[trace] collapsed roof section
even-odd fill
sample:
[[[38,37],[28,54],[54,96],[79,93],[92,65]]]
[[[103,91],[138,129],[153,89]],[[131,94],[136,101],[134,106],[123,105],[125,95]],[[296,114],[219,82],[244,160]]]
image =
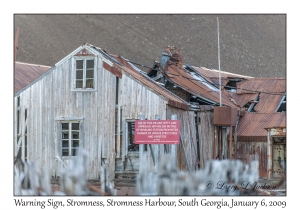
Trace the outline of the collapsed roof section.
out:
[[[244,111],[262,113],[273,113],[279,111],[285,111],[285,106],[286,98],[283,98],[286,92],[286,82],[285,78],[255,78],[223,71],[213,70],[202,67],[197,67],[188,65],[182,66],[182,58],[179,48],[175,47],[167,47],[162,54],[160,65],[161,73],[153,79],[159,79],[163,77],[162,81],[166,84],[165,80],[171,82],[174,87],[178,87],[188,92],[192,95],[193,101],[190,101],[190,99],[186,98],[187,101],[192,103],[207,104],[216,106],[220,104],[220,97],[219,84],[221,79],[221,101],[222,105],[240,108]]]

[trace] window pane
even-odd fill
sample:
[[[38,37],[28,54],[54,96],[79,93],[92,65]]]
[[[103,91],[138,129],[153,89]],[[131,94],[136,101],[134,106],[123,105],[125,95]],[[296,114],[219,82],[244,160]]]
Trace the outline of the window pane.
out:
[[[83,60],[76,60],[76,69],[83,69]]]
[[[79,123],[72,123],[72,130],[79,130]]]
[[[86,88],[94,88],[93,79],[87,79],[86,82]]]
[[[83,81],[76,81],[76,88],[82,88],[83,86]]]
[[[89,69],[94,69],[94,60],[87,60],[86,63],[86,68]]]
[[[76,156],[78,149],[72,149],[72,156]]]
[[[79,139],[79,132],[75,131],[72,131],[72,139]]]
[[[68,150],[69,149],[62,149],[62,156],[68,156],[69,155]]]
[[[62,123],[62,130],[68,130],[69,128],[69,124],[67,123]]]
[[[94,78],[94,70],[87,70],[86,73],[86,78]]]
[[[79,147],[79,140],[73,140],[72,143],[72,147]]]
[[[69,147],[69,141],[62,141],[62,147]]]
[[[76,73],[76,79],[83,79],[83,70],[77,70]]]
[[[62,134],[62,139],[69,139],[69,136],[68,131],[63,131]]]

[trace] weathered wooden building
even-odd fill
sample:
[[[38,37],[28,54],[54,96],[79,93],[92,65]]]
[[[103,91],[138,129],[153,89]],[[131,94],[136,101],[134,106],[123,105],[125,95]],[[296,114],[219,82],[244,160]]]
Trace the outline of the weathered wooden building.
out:
[[[187,163],[192,170],[197,169],[197,147],[194,112],[190,110],[190,104],[158,84],[141,71],[132,65],[125,59],[119,56],[114,56],[97,47],[88,44],[84,44],[57,63],[51,68],[36,78],[15,91],[14,104],[15,115],[14,121],[15,125],[14,136],[15,156],[27,160],[40,162],[43,167],[49,167],[52,176],[59,176],[60,167],[67,167],[71,159],[76,155],[76,151],[81,147],[88,151],[89,155],[88,164],[88,179],[97,179],[100,175],[100,166],[104,164],[108,168],[110,180],[114,180],[121,176],[134,175],[138,172],[139,164],[139,157],[142,152],[147,152],[149,164],[153,166],[148,171],[155,171],[161,155],[167,147],[174,157],[174,162],[181,168],[185,168]],[[134,143],[134,121],[139,119],[140,115],[144,115],[146,119],[171,119],[172,114],[177,114],[177,119],[181,121],[181,132],[182,140],[187,156],[187,160],[183,160],[182,147],[173,145],[168,147],[161,145],[152,145],[152,154],[148,146],[137,147]]]
[[[277,154],[277,159],[284,160],[286,152],[281,152],[279,156],[277,150],[285,150],[285,140],[286,112],[286,82],[285,78],[256,78],[227,72],[192,66],[187,64],[183,65],[182,57],[180,51],[177,47],[167,47],[162,54],[160,62],[157,62],[148,74],[155,80],[162,82],[166,88],[186,101],[191,104],[193,109],[197,115],[196,128],[198,135],[199,156],[201,168],[205,167],[205,163],[209,160],[214,159],[229,159],[233,158],[240,159],[247,163],[254,159],[259,159],[259,164],[260,176],[269,178],[278,177],[282,170],[274,158]],[[278,138],[282,141],[279,147]],[[281,133],[281,137],[273,132]]]

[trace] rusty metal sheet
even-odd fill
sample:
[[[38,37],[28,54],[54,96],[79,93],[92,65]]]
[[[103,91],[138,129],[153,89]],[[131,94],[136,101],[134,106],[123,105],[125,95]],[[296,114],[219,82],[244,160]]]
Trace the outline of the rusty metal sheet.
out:
[[[284,78],[251,78],[253,79],[248,79],[242,82],[238,83],[237,84],[237,94],[248,93],[258,92],[277,93],[285,93],[286,91],[286,79]]]
[[[164,73],[164,74],[170,81],[184,89],[188,92],[194,95],[201,97],[201,96],[215,102],[215,103],[219,103],[219,92],[217,91],[213,91],[204,84],[199,81],[195,80],[185,69],[179,68],[174,65],[170,64],[171,65],[168,65]],[[226,105],[227,106],[236,107],[236,106],[230,99],[226,94],[222,94],[222,104]]]
[[[20,90],[25,87],[39,77],[44,73],[51,68],[50,66],[46,66],[42,65],[32,64],[20,62],[15,62],[14,77],[14,93],[18,92]]]
[[[242,142],[238,141],[237,144],[237,158],[246,164],[251,164],[249,163],[253,160],[258,160],[259,164],[259,176],[263,178],[267,178],[268,175],[267,170],[268,172],[267,160],[268,162],[267,149],[267,142]]]
[[[248,112],[242,117],[240,119],[237,130],[238,137],[238,141],[261,141],[259,140],[266,141],[267,139],[267,132],[266,128],[277,128],[281,127],[282,128],[286,127],[286,114],[285,112],[275,113],[256,113]]]
[[[254,93],[242,94],[237,94],[232,92],[228,92],[230,96],[235,102],[237,104],[241,107],[244,107],[248,102],[252,101],[257,97],[258,93]]]
[[[214,78],[219,78],[219,70],[208,69],[203,67],[195,67],[193,66],[194,69],[203,76],[207,78],[213,79]],[[232,73],[224,71],[220,71],[220,74],[222,78],[253,78],[253,77],[242,75]]]
[[[259,97],[259,101],[257,105],[254,108],[256,112],[265,113],[274,113],[277,107],[283,96],[284,95],[276,95],[261,93]],[[245,95],[244,93],[243,95]]]
[[[212,77],[210,78],[213,84],[218,88],[219,88],[219,78],[215,77]],[[226,84],[227,86],[227,84],[229,81],[229,79],[228,78],[221,77],[221,82],[222,88],[221,86],[222,90]]]
[[[118,70],[120,69],[114,66],[111,66],[105,62],[103,62],[103,68],[109,71],[116,76],[120,78],[122,78],[122,74],[121,70]]]
[[[238,113],[236,108],[228,107],[214,107],[214,125],[223,126],[235,125],[237,121],[237,115]]]

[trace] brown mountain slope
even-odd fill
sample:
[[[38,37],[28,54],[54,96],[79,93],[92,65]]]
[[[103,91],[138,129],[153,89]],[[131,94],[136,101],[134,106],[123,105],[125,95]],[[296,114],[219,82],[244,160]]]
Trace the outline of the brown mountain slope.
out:
[[[87,42],[106,50],[111,53],[120,55],[134,62],[149,66],[155,60],[159,60],[163,50],[167,45],[178,46],[181,50],[183,58],[183,64],[188,64],[196,66],[218,69],[217,17],[219,17],[220,31],[220,46],[221,70],[257,77],[286,77],[286,15],[183,15],[179,14],[171,15],[166,15],[14,15],[15,23],[14,28],[20,27],[19,48],[17,54],[17,61],[47,65],[52,66],[61,59],[82,44]]]

